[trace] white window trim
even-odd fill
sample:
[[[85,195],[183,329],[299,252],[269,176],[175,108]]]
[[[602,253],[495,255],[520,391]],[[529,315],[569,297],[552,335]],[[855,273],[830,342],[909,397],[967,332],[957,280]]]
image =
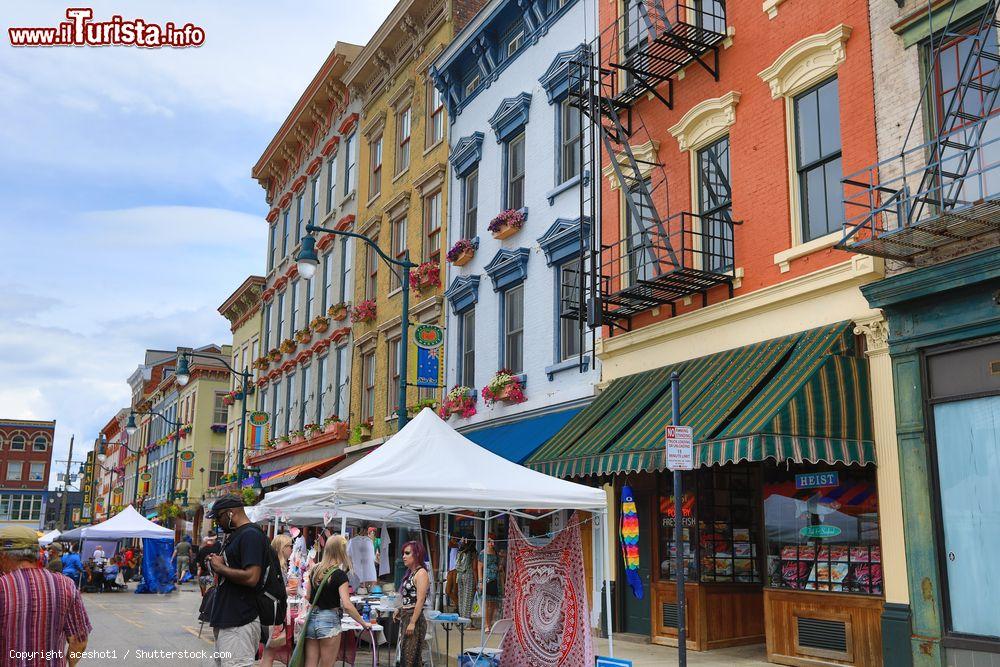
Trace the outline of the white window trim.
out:
[[[673,126],[667,129],[678,142],[681,151],[689,154],[690,184],[690,210],[696,214],[700,213],[698,154],[702,149],[718,141],[729,133],[736,120],[736,107],[741,97],[741,92],[731,91],[722,96],[704,100],[693,107]],[[701,257],[700,253],[702,240],[697,234],[692,241],[700,269]],[[734,283],[734,289],[740,286],[741,280],[739,284]]]
[[[799,41],[788,48],[768,67],[759,73],[760,78],[770,86],[772,99],[783,99],[786,125],[786,151],[788,166],[789,219],[791,226],[791,247],[774,255],[773,260],[783,274],[791,270],[791,260],[834,246],[844,235],[839,231],[807,242],[803,241],[801,198],[797,168],[794,99],[796,95],[836,75],[840,64],[846,59],[846,42],[852,34],[852,27],[840,24],[824,33],[814,34]]]

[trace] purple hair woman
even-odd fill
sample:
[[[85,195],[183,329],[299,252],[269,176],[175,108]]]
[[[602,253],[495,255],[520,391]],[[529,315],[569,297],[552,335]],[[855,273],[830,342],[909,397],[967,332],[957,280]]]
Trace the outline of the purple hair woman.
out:
[[[402,548],[403,562],[407,569],[400,588],[402,606],[395,614],[405,632],[402,639],[400,667],[422,667],[422,650],[427,628],[423,612],[424,603],[427,599],[429,587],[429,576],[425,567],[426,551],[421,542],[411,541],[404,544]]]

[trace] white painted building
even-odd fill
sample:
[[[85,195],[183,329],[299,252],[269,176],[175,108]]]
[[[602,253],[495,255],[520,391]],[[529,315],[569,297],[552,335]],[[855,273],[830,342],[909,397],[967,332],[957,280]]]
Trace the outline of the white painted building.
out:
[[[583,334],[578,321],[559,317],[569,306],[567,297],[578,298],[574,284],[581,245],[579,183],[591,175],[579,173],[579,112],[568,104],[570,61],[594,37],[596,12],[594,0],[495,0],[486,5],[437,60],[431,75],[445,96],[450,120],[449,248],[462,238],[478,246],[472,259],[461,267],[449,262],[446,361],[448,387],[466,386],[476,391],[476,415],[466,418],[452,416],[452,424],[476,441],[515,460],[522,460],[592,398],[600,370],[593,363],[590,333]],[[482,390],[502,367],[512,370],[521,380],[526,401],[485,403]],[[494,238],[489,223],[504,210],[517,210],[525,217],[523,227],[505,239]]]

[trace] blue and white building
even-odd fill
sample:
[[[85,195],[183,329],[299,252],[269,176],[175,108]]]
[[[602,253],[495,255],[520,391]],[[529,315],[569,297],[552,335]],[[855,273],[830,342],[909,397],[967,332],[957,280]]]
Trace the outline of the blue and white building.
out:
[[[570,63],[595,36],[596,0],[492,0],[437,59],[431,72],[436,86],[445,96],[450,122],[449,248],[463,238],[477,247],[473,259],[462,266],[449,264],[446,296],[448,303],[446,358],[448,387],[466,386],[477,391],[476,415],[468,418],[452,417],[452,424],[478,443],[519,462],[562,427],[592,396],[600,372],[593,362],[590,334],[582,335],[578,320],[562,317],[578,302],[577,260],[581,252],[580,225],[585,225],[583,237],[589,238],[589,221],[580,219],[580,184],[592,175],[580,172],[580,112],[569,104]],[[501,367],[520,376],[526,401],[486,406],[481,393]],[[496,239],[487,228],[493,218],[505,210],[519,211],[525,219],[523,227],[506,238]]]

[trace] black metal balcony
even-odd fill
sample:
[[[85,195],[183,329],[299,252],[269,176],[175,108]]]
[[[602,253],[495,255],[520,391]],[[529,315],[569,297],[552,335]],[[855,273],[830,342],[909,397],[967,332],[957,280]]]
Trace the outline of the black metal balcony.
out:
[[[700,293],[703,305],[708,305],[708,291],[720,285],[728,285],[728,296],[732,298],[733,282],[735,278],[733,228],[738,223],[727,216],[706,217],[690,212],[681,212],[666,219],[662,225],[629,234],[616,243],[601,245],[599,272],[600,295],[599,304],[602,324],[629,331],[633,316],[656,307],[669,306],[672,314],[676,314],[676,301]]]
[[[718,80],[718,46],[727,37],[725,0],[625,0],[624,11],[613,24],[605,29],[600,39],[601,68],[615,74],[613,99],[621,105],[628,106],[649,92],[668,106],[672,106],[672,76],[691,63],[696,63]],[[669,80],[670,85],[664,95],[656,88]]]

